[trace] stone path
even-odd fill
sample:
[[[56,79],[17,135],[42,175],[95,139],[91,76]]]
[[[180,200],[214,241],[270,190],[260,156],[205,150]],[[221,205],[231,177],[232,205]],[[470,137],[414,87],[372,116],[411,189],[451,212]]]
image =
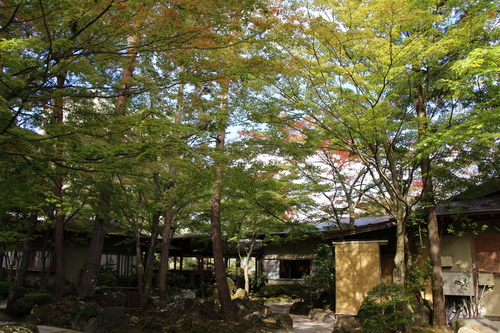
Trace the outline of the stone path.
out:
[[[309,316],[301,315],[290,315],[293,321],[293,326],[294,332],[299,333],[332,333],[333,329],[334,323],[327,323],[317,322],[310,319]],[[273,313],[289,313],[291,303],[279,303],[277,304],[270,304],[268,305],[270,309]]]

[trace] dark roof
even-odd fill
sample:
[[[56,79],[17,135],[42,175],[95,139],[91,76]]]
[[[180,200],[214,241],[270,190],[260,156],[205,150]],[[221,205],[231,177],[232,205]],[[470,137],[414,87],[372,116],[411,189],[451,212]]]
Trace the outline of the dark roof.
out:
[[[469,214],[483,214],[500,213],[500,191],[495,191],[488,195],[473,199],[469,199],[455,200],[445,204],[440,204],[436,206],[436,211],[437,215],[442,216],[454,215],[458,213]]]
[[[323,232],[322,238],[325,240],[342,238],[348,236],[352,236],[374,231],[382,230],[395,227],[396,225],[395,219],[391,217],[385,216],[383,217],[367,217],[357,218],[355,221],[355,227],[353,228],[336,230]]]

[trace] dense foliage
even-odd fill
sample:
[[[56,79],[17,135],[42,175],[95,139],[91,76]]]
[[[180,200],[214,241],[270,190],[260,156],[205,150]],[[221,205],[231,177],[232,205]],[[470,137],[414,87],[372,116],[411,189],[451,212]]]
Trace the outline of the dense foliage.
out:
[[[398,236],[394,281],[403,282],[406,226],[412,211],[442,201],[475,183],[498,177],[499,91],[499,40],[498,1],[318,0],[310,1],[210,0],[200,4],[190,0],[69,1],[65,0],[19,1],[2,1],[0,42],[0,251],[8,266],[20,268],[5,275],[9,283],[23,285],[26,259],[37,229],[39,247],[46,251],[55,243],[56,291],[60,296],[64,288],[63,234],[73,225],[93,233],[87,266],[98,270],[104,230],[111,227],[132,234],[135,239],[148,234],[149,256],[141,256],[138,243],[137,281],[145,295],[150,291],[158,235],[168,240],[176,230],[219,233],[224,240],[240,250],[242,262],[247,264],[258,233],[287,230],[305,231],[309,222],[329,222],[331,228],[352,227],[357,215],[388,214],[397,220]],[[85,291],[90,292],[98,273],[85,269]],[[41,287],[47,289],[50,266],[43,260]],[[433,180],[432,196],[421,194],[427,179]],[[215,205],[221,228],[213,232]],[[166,252],[160,267],[166,270]],[[421,171],[422,160],[430,169]],[[319,275],[331,279],[329,271]],[[158,288],[166,289],[166,278]],[[248,239],[244,247],[238,241]]]

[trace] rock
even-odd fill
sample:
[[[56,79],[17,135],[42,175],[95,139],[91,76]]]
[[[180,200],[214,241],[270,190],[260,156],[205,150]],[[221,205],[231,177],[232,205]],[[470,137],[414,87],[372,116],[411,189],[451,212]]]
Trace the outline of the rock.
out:
[[[88,333],[106,333],[112,329],[125,329],[129,327],[127,317],[124,308],[118,307],[106,307],[101,310],[98,314],[96,318],[91,319],[88,324],[84,331]]]
[[[119,307],[126,306],[127,302],[127,296],[124,292],[117,290],[103,290],[103,291],[96,295],[97,301],[98,304],[103,307]]]
[[[244,289],[238,288],[232,297],[232,299],[236,299],[237,298],[242,299],[246,299],[248,298],[248,294],[247,293]]]
[[[325,310],[317,308],[313,308],[309,313],[310,318],[315,321],[320,322],[327,323],[331,323],[335,322],[336,318],[334,312],[329,310]]]
[[[215,310],[215,304],[213,300],[209,301],[199,302],[197,301],[192,303],[192,307],[187,311],[184,314],[180,321],[181,322],[188,322],[192,324],[203,324],[207,322],[216,320],[220,318],[220,316]]]
[[[235,283],[234,282],[231,278],[227,277],[227,282],[229,290],[231,294],[235,293],[236,289]]]
[[[467,327],[463,327],[458,330],[458,333],[477,333],[479,332],[475,330]]]
[[[499,331],[496,325],[493,321],[486,319],[474,319],[458,318],[451,323],[452,329],[453,327],[454,332],[467,333],[495,333]]]
[[[9,324],[0,326],[0,332],[3,333],[38,333],[39,331],[36,325],[28,323],[20,323],[18,324]]]
[[[262,326],[263,322],[263,315],[256,314],[255,312],[244,317],[244,319],[248,324],[250,326]]]
[[[310,310],[312,309],[312,306],[309,304],[305,302],[300,301],[292,304],[289,311],[290,314],[301,315],[308,315]]]
[[[334,327],[334,331],[346,330],[352,330],[356,329],[360,327],[360,324],[359,320],[357,316],[343,315],[337,315]]]
[[[268,316],[267,319],[271,321],[275,322],[276,326],[283,329],[287,332],[294,332],[293,327],[293,321],[290,315],[281,313],[273,313]]]
[[[236,298],[232,302],[234,312],[235,316],[239,317],[243,317],[248,316],[248,315],[257,313],[258,314],[264,314],[265,310],[265,309],[261,303],[245,299]]]
[[[55,302],[38,306],[35,311],[26,318],[26,321],[39,325],[45,325],[59,327],[70,327],[73,321],[81,307],[81,304],[76,302]]]
[[[412,326],[423,327],[425,327],[430,326],[431,322],[431,308],[426,305],[422,304],[423,305],[412,305],[410,309],[410,311],[412,314]]]

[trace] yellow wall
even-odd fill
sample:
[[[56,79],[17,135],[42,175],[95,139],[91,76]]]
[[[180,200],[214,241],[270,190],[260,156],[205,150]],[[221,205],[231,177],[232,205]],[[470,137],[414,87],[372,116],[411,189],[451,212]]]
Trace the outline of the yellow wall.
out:
[[[343,314],[357,314],[362,303],[364,296],[377,285],[381,282],[380,251],[378,242],[347,242],[343,243],[335,243],[336,277],[336,313]]]

